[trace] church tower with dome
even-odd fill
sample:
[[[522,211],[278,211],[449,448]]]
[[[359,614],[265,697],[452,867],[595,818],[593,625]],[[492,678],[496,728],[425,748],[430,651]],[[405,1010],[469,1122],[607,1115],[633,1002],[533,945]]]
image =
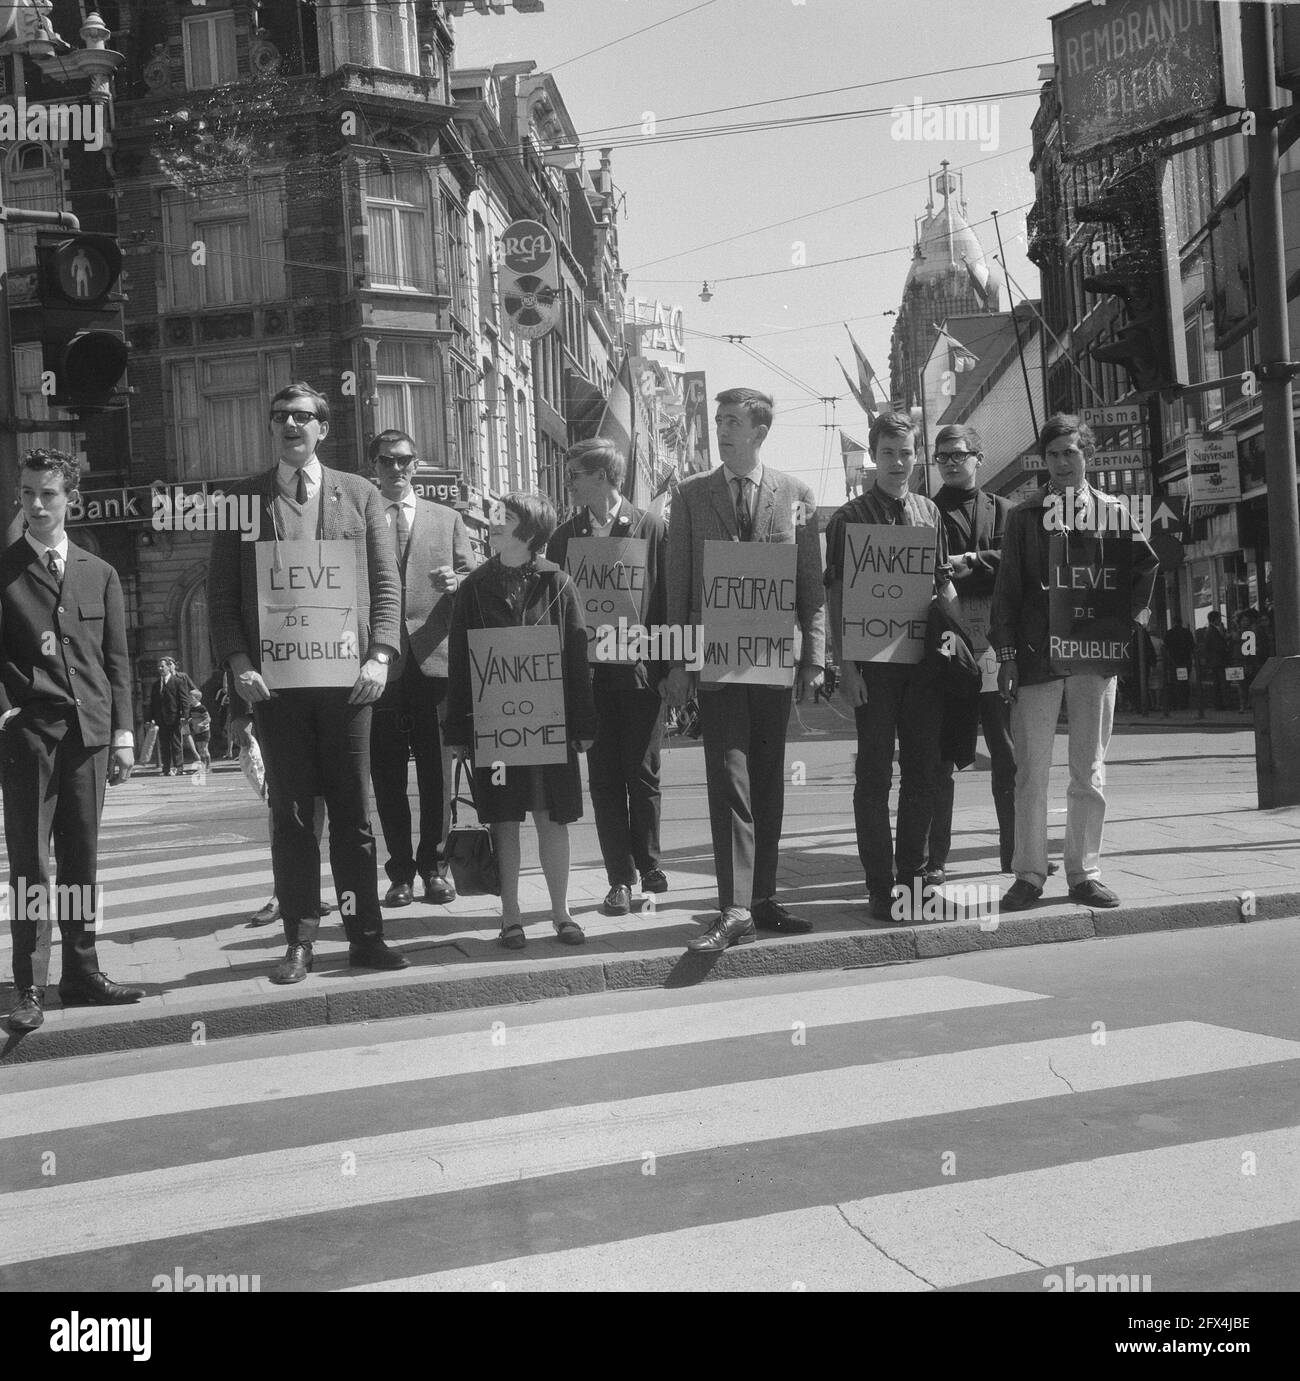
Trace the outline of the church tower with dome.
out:
[[[891,399],[904,413],[921,399],[918,376],[937,337],[934,329],[950,317],[1000,311],[1005,282],[998,266],[987,262],[981,244],[966,219],[968,213],[961,174],[949,172],[948,160],[942,160],[940,173],[931,175],[926,215],[916,221],[916,241],[891,339],[890,358]],[[985,295],[982,300],[971,275],[981,283]],[[935,195],[943,202],[936,212]]]

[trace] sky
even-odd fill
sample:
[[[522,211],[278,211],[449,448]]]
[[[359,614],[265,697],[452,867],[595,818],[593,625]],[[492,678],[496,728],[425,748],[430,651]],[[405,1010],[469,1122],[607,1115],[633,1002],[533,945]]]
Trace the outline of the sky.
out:
[[[555,77],[593,168],[603,145],[613,144],[613,176],[620,195],[619,245],[630,294],[684,307],[688,368],[705,370],[710,394],[737,384],[765,389],[776,398],[777,416],[763,452],[764,463],[805,478],[823,503],[842,503],[845,489],[835,422],[865,442],[867,419],[847,389],[835,357],[852,366],[846,320],[886,387],[890,333],[912,254],[916,219],[924,214],[929,178],[946,158],[964,177],[969,216],[988,258],[998,251],[989,212],[998,211],[1010,275],[1030,298],[1038,294],[1038,273],[1025,257],[1025,217],[1034,196],[1029,127],[1038,105],[1038,64],[1051,61],[1051,15],[1068,7],[1060,0],[546,0],[542,14],[466,12],[456,25],[458,67],[531,59]],[[892,108],[917,102],[978,101],[984,138],[953,141],[899,138]],[[682,131],[770,120],[800,120],[794,126],[684,139]],[[714,295],[707,305],[698,296],[706,279]],[[729,334],[749,337],[742,346],[722,339]],[[836,395],[833,411],[817,399]]]

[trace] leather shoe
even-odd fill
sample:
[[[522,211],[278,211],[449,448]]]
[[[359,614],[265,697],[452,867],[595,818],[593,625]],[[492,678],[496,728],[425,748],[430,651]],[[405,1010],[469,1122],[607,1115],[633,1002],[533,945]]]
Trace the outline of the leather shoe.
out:
[[[139,1002],[145,995],[145,989],[114,983],[102,971],[72,980],[60,981],[59,994],[63,1006],[95,1005],[125,1005]]]
[[[643,893],[663,894],[669,889],[668,879],[661,869],[655,868],[640,874],[641,889]]]
[[[10,1012],[8,1018],[8,1026],[11,1032],[20,1033],[33,1031],[42,1025],[44,1018],[43,1009],[44,989],[37,987],[29,987],[18,990],[19,1001]]]
[[[381,904],[385,907],[402,907],[411,905],[414,899],[412,884],[404,882],[391,884]]]
[[[312,969],[314,964],[313,947],[309,944],[298,943],[289,945],[284,959],[274,968],[269,976],[269,981],[276,984],[285,985],[301,982]]]
[[[1000,909],[1004,911],[1019,911],[1037,904],[1042,894],[1042,888],[1023,880],[1017,879],[1000,901]]]
[[[751,912],[754,925],[758,930],[771,931],[780,934],[804,934],[812,932],[814,926],[808,919],[795,916],[771,897],[755,903]]]
[[[617,916],[629,914],[631,907],[631,893],[630,886],[623,884],[616,884],[610,888],[600,908],[603,914],[610,916]]]
[[[700,953],[722,952],[730,946],[751,943],[757,938],[755,924],[749,912],[742,908],[732,907],[723,911],[719,919],[702,934],[689,941],[686,948],[690,951]]]
[[[1112,908],[1120,906],[1120,900],[1116,893],[1095,879],[1089,879],[1068,888],[1069,899],[1082,904],[1103,908]]]
[[[456,900],[457,895],[453,881],[441,870],[429,874],[423,878],[424,893],[423,900],[435,904],[446,905]]]
[[[349,946],[349,964],[355,967],[364,967],[379,970],[398,970],[410,967],[409,961],[398,952],[392,949],[379,937],[374,937]]]
[[[323,918],[329,916],[335,908],[333,904],[323,899],[318,910],[318,917]]]
[[[880,922],[889,922],[894,921],[892,892],[888,889],[873,888],[868,891],[868,911],[871,919]]]
[[[272,897],[270,901],[250,917],[248,923],[249,927],[257,927],[273,923],[281,918],[281,912],[277,897]]]

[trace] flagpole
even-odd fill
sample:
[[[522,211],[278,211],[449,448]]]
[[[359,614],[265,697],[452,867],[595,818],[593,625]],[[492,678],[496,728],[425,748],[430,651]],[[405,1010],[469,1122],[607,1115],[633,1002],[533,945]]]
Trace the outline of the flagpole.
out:
[[[1039,432],[1025,357],[1022,339],[1014,302],[1009,302],[1017,346],[1020,361],[1034,438],[1038,437]],[[992,216],[998,243],[1000,256],[1004,261],[1005,257],[999,223],[998,212],[992,211]]]

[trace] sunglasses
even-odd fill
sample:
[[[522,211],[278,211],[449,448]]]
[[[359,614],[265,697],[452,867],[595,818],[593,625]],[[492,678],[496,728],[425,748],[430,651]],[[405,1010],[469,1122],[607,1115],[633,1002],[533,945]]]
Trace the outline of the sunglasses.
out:
[[[319,420],[316,412],[302,410],[283,410],[277,409],[270,412],[270,419],[272,423],[282,425],[291,419],[295,425],[303,426],[313,420]]]

